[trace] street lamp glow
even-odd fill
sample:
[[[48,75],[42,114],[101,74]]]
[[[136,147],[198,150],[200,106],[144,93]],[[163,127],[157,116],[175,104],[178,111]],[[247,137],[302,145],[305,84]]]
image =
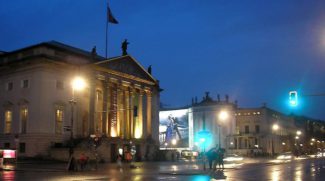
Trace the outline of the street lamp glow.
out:
[[[299,139],[299,136],[296,136],[295,139]]]
[[[302,133],[299,129],[296,133],[298,136],[302,134]]]
[[[312,138],[311,141],[314,142],[315,140],[315,138]]]
[[[172,139],[172,144],[175,145],[176,145],[177,141],[176,139]]]
[[[275,131],[277,131],[279,128],[278,124],[273,124],[272,129]]]
[[[221,111],[218,116],[220,120],[224,120],[228,119],[229,115],[227,111]]]
[[[284,142],[282,142],[282,145],[286,145],[286,143]]]
[[[86,85],[85,80],[83,78],[79,77],[75,77],[72,81],[72,86],[73,90],[75,90],[79,91],[84,89]]]

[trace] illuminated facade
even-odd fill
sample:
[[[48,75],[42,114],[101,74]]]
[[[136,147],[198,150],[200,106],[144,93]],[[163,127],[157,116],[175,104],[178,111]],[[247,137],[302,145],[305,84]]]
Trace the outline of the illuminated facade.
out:
[[[71,128],[73,129],[73,138],[85,139],[85,143],[91,134],[101,138],[102,142],[100,149],[102,157],[107,160],[114,159],[119,148],[131,143],[135,144],[140,155],[146,154],[147,143],[158,143],[158,124],[159,84],[157,80],[132,57],[128,55],[109,59],[98,56],[95,51],[88,52],[54,41],[43,43],[0,55],[0,87],[0,121],[0,147],[16,148],[20,149],[19,156],[49,155],[49,148],[58,145],[65,145],[70,138]],[[73,91],[70,82],[77,75],[84,78],[87,85],[83,91]],[[73,123],[71,127],[71,103],[73,104]],[[83,149],[82,145],[76,145],[76,150]],[[68,102],[73,97],[77,103]]]
[[[236,133],[232,137],[232,142],[231,151],[238,154],[251,156],[265,154],[275,154],[284,152],[291,151],[294,146],[294,136],[297,129],[292,118],[277,111],[271,109],[265,106],[258,108],[238,108],[236,111]]]
[[[206,95],[201,102],[193,101],[191,106],[186,107],[181,109],[169,109],[160,111],[160,149],[178,148],[184,150],[194,150],[203,151],[198,139],[198,133],[202,131],[208,131],[211,135],[210,140],[205,149],[207,150],[213,147],[221,147],[227,149],[230,147],[231,140],[229,140],[230,136],[235,133],[235,112],[236,104],[229,102],[227,95],[225,100],[220,100],[219,95],[217,100],[213,100],[207,92]],[[184,140],[180,143],[177,141],[175,145],[171,144],[166,137],[168,137],[168,124],[173,121],[168,121],[167,117],[173,117],[177,120],[182,120],[177,124],[179,133],[187,134],[187,136],[181,136],[188,140]],[[177,131],[173,131],[172,136],[178,141]],[[184,144],[185,141],[188,144]]]

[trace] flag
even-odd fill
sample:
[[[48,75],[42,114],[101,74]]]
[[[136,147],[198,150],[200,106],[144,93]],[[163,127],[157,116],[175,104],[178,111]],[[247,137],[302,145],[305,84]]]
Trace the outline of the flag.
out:
[[[107,21],[113,24],[118,24],[118,22],[113,15],[108,5],[107,7]]]

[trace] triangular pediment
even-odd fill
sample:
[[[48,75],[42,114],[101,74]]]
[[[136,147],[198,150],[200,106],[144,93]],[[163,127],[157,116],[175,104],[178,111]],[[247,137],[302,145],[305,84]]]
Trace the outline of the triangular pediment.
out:
[[[98,66],[112,70],[118,72],[130,75],[143,79],[150,81],[156,82],[156,80],[148,73],[146,69],[141,66],[134,58],[128,55],[124,56],[118,57],[117,58],[113,58],[103,61],[95,63]]]

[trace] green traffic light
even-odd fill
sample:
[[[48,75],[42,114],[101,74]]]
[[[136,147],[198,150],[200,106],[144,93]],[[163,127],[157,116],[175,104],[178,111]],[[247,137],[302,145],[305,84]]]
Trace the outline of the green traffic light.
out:
[[[298,105],[298,95],[297,91],[290,91],[289,94],[289,102],[290,106],[293,106],[294,107]]]

